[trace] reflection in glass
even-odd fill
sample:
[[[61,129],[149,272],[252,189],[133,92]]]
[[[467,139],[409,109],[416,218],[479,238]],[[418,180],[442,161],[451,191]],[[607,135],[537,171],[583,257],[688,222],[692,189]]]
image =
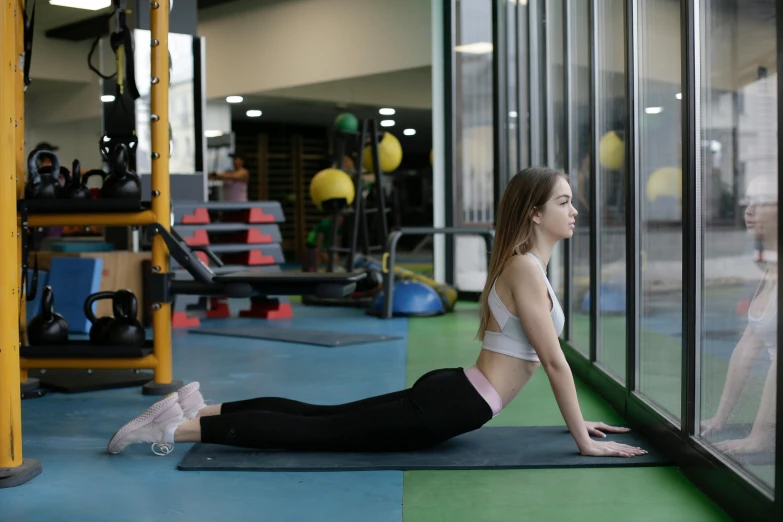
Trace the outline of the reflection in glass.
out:
[[[625,151],[626,121],[626,66],[624,21],[626,0],[596,0],[596,27],[600,28],[597,34],[596,112],[597,116],[596,131],[598,138],[598,157],[596,162],[596,176],[598,183],[598,209],[600,213],[599,260],[599,307],[597,361],[602,368],[621,382],[625,382],[626,368],[626,298],[627,294],[626,273],[626,228],[625,224],[627,179]]]
[[[547,77],[547,90],[545,94],[547,101],[547,166],[560,170],[565,170],[565,157],[567,134],[565,119],[565,77],[564,54],[564,13],[562,0],[546,0],[546,35],[547,57],[546,71]],[[565,243],[561,241],[557,245],[552,254],[548,268],[549,275],[552,286],[561,303],[565,303],[565,287],[564,283],[565,261]]]
[[[717,450],[729,456],[770,487],[774,487],[775,389],[777,378],[778,208],[776,7],[774,0],[762,0],[738,10],[735,4],[717,0],[710,0],[702,4],[701,132],[700,149],[703,243],[702,330],[700,338],[700,434]]]
[[[677,96],[681,91],[681,75],[680,2],[675,0],[640,0],[638,17],[638,116],[639,206],[638,210],[640,251],[638,255],[640,284],[639,373],[638,383],[641,394],[675,421],[681,418],[682,317],[682,224],[681,103]]]
[[[589,2],[575,2],[570,5],[569,80],[570,85],[569,112],[569,156],[570,177],[573,196],[573,204],[578,212],[572,244],[572,288],[571,311],[572,331],[570,340],[575,348],[589,356],[590,337],[589,300],[585,299],[590,286],[590,246],[591,228],[590,224],[591,144],[590,113],[590,75]]]

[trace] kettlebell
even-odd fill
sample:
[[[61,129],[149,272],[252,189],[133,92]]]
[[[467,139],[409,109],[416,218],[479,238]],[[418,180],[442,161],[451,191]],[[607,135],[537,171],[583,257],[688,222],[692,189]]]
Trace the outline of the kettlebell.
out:
[[[29,177],[27,185],[25,189],[25,197],[29,199],[56,199],[60,194],[62,188],[58,180],[58,176],[61,171],[58,157],[52,151],[44,150],[34,150],[28,156],[27,164]],[[52,167],[46,167],[39,169],[37,165],[39,158],[44,156],[50,158],[52,162]]]
[[[118,143],[114,150],[112,165],[112,170],[105,180],[101,192],[102,198],[125,199],[140,199],[141,195],[141,182],[137,174],[129,169],[129,154],[127,145],[123,143]]]
[[[48,285],[42,291],[41,313],[35,316],[28,324],[28,339],[31,345],[55,345],[68,343],[68,324],[64,317],[54,311],[54,295],[52,287]]]
[[[130,290],[119,290],[114,293],[113,302],[113,308],[114,320],[106,327],[105,334],[105,340],[107,345],[136,346],[142,346],[145,341],[145,332],[143,327],[137,319],[138,307],[137,297]]]
[[[114,321],[114,317],[108,316],[97,318],[92,309],[93,303],[98,300],[114,298],[115,292],[105,291],[89,295],[85,300],[83,309],[85,315],[92,324],[89,333],[90,343],[98,345],[106,345],[106,328]]]
[[[88,199],[90,196],[90,192],[84,183],[84,181],[81,175],[80,163],[78,159],[74,159],[72,166],[72,170],[70,174],[70,180],[66,183],[61,192],[60,197],[67,199]]]

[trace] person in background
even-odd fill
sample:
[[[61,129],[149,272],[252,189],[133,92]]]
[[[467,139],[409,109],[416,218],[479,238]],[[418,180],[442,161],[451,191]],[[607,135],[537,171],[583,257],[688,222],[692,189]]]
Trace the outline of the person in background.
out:
[[[331,243],[331,236],[332,216],[323,219],[311,230],[306,239],[306,246],[307,250],[302,265],[302,270],[306,272],[313,272],[317,271],[320,264],[328,264],[329,250]],[[344,221],[344,216],[339,213],[337,227],[338,225],[336,246],[342,245],[342,229]],[[339,254],[336,257],[336,264],[339,263]]]
[[[229,171],[218,173],[210,173],[209,178],[223,181],[223,198],[225,201],[238,202],[248,202],[248,192],[249,172],[244,165],[244,158],[238,154],[231,154],[233,161],[233,171]]]

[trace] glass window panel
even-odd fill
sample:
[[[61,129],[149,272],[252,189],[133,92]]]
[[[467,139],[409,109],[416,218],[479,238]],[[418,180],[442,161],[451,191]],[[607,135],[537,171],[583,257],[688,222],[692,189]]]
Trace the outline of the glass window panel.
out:
[[[564,171],[567,134],[565,119],[565,77],[564,54],[564,17],[563,0],[547,0],[545,15],[546,26],[547,80],[547,91],[545,95],[547,102],[547,166]],[[565,243],[561,241],[557,245],[552,254],[548,268],[549,277],[553,288],[560,302],[564,305],[565,283]]]
[[[573,204],[578,212],[572,244],[572,284],[571,315],[572,329],[570,341],[576,349],[589,356],[590,347],[590,334],[589,301],[585,299],[590,288],[590,239],[591,235],[590,216],[591,153],[590,74],[590,3],[585,1],[570,3],[569,42],[569,77],[570,89],[568,129],[570,138],[569,155],[570,178],[573,195]]]
[[[732,457],[735,461],[772,488],[774,484],[775,393],[777,344],[777,281],[778,207],[776,6],[774,0],[758,0],[742,7],[735,1],[707,0],[702,3],[701,84],[699,105],[701,120],[699,159],[701,168],[702,264],[702,330],[700,334],[700,415],[701,435],[719,451]]]
[[[640,0],[638,17],[638,116],[639,206],[638,210],[640,282],[639,339],[639,392],[678,423],[681,416],[682,309],[682,228],[681,197],[682,177],[681,150],[682,144],[681,103],[677,96],[681,91],[681,45],[680,2],[673,0]]]
[[[626,301],[627,297],[626,270],[626,205],[627,183],[625,128],[627,120],[625,32],[625,0],[596,0],[597,49],[596,98],[596,131],[599,137],[598,157],[596,162],[596,177],[598,181],[598,206],[600,224],[599,249],[599,304],[597,361],[602,368],[621,382],[625,382],[626,370]]]

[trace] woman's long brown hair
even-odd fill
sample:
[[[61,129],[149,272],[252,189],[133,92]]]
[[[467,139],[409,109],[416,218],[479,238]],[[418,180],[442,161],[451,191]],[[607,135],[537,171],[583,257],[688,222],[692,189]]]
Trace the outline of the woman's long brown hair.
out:
[[[509,182],[503,193],[498,210],[495,226],[495,237],[485,285],[480,300],[480,323],[478,338],[483,340],[489,320],[490,312],[488,302],[488,295],[493,285],[502,272],[507,262],[512,256],[525,254],[532,248],[535,237],[533,230],[532,212],[535,208],[543,206],[549,199],[559,178],[567,179],[564,173],[545,167],[530,167],[516,174]]]

